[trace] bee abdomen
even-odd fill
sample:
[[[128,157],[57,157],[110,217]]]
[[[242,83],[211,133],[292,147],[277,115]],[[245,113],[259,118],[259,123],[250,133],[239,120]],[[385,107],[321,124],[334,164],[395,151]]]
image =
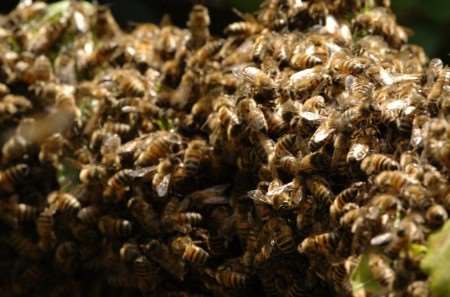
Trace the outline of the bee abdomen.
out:
[[[185,249],[182,256],[183,260],[184,260],[197,264],[202,264],[206,262],[209,257],[209,254],[204,250],[196,245],[190,244]]]
[[[246,274],[230,271],[229,271],[223,270],[225,271],[220,271],[216,272],[215,277],[217,282],[225,287],[232,288],[242,288],[246,286],[247,280],[247,276]]]
[[[371,175],[387,170],[396,170],[400,168],[400,166],[398,162],[392,159],[391,158],[381,154],[374,154],[367,156],[361,163],[361,170],[365,172],[367,175]]]

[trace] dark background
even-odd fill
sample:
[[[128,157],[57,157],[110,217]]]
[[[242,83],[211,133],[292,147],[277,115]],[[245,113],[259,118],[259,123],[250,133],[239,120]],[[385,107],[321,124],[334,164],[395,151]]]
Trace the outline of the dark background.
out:
[[[391,0],[393,8],[399,19],[399,23],[413,29],[415,35],[411,38],[411,42],[419,44],[425,48],[429,56],[434,57],[439,57],[449,64],[450,62],[450,41],[448,37],[450,36],[450,0]],[[179,26],[185,25],[190,8],[195,0],[102,0],[98,0],[99,3],[105,4],[109,4],[115,16],[124,27],[133,22],[158,22],[165,13],[170,14],[175,24]],[[259,7],[261,0],[204,0],[200,2],[206,3],[210,10],[211,17],[214,21],[212,23],[212,31],[217,34],[221,33],[225,25],[232,21],[237,20],[236,16],[230,8],[235,7],[242,11],[252,11]],[[0,13],[8,13],[17,4],[18,0],[0,0]]]

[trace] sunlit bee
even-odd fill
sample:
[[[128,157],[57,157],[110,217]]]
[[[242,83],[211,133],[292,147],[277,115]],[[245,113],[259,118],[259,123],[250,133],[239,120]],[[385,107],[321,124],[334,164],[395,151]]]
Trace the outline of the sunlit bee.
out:
[[[178,237],[171,242],[171,248],[174,253],[180,256],[185,260],[197,264],[202,264],[206,262],[210,255],[202,248],[194,244],[191,238],[187,236],[182,237]]]
[[[67,213],[74,214],[78,212],[81,207],[81,205],[77,198],[72,195],[68,193],[58,192],[53,192],[48,196],[47,200],[49,205],[58,211],[62,212],[63,213]]]
[[[306,187],[311,194],[316,198],[319,204],[324,205],[328,205],[333,201],[334,195],[331,191],[327,183],[324,179],[323,179],[316,176],[315,177],[311,177],[306,179]]]
[[[365,172],[367,175],[371,175],[387,170],[396,170],[400,168],[400,166],[398,162],[391,158],[385,155],[381,154],[372,154],[363,159],[361,163],[361,170]]]
[[[374,277],[380,284],[389,288],[392,288],[393,284],[395,280],[395,273],[393,269],[387,264],[385,259],[383,259],[380,255],[372,254],[370,255],[369,256],[369,269]]]
[[[176,134],[166,132],[162,132],[158,133],[144,150],[138,157],[135,163],[139,166],[143,166],[154,165],[160,159],[166,157],[169,153],[178,151],[181,144],[181,138]]]
[[[206,43],[210,36],[209,27],[210,23],[210,19],[209,15],[208,10],[205,6],[201,5],[195,5],[191,10],[187,24],[192,36],[191,43],[192,48],[198,48],[202,46]]]
[[[338,237],[336,233],[322,233],[324,234],[315,235],[308,237],[302,241],[302,243],[298,246],[298,250],[300,253],[307,254],[321,253],[322,254],[333,253],[339,241]]]

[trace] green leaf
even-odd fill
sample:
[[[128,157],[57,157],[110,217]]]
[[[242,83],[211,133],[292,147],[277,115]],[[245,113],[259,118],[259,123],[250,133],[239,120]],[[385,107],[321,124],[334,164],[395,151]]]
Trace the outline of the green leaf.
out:
[[[354,295],[357,295],[357,293],[362,291],[366,293],[366,295],[376,295],[382,292],[382,287],[374,278],[370,271],[368,263],[369,257],[369,253],[365,252],[361,257],[357,266],[353,272],[350,280],[352,288]]]
[[[432,291],[435,296],[447,297],[450,296],[450,273],[448,273],[448,268],[450,265],[450,221],[449,221],[442,227],[442,229],[429,236],[427,244],[427,253],[421,263],[421,269],[429,275],[430,286]]]
[[[77,185],[79,184],[79,173],[80,171],[73,160],[68,158],[64,158],[61,162],[57,168],[57,178],[58,182],[63,190],[67,191],[73,188]]]
[[[173,124],[171,120],[169,119],[164,118],[160,118],[160,119],[154,121],[154,123],[158,126],[160,130],[169,130],[173,128]]]

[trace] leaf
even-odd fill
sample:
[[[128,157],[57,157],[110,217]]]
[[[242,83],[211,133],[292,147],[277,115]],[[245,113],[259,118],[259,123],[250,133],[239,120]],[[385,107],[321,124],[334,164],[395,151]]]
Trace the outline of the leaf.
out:
[[[378,282],[374,278],[371,272],[370,272],[368,263],[369,257],[369,253],[364,253],[360,258],[359,262],[357,266],[354,270],[351,276],[350,282],[351,282],[352,289],[354,296],[359,295],[362,291],[368,295],[376,295],[382,292],[382,288]]]
[[[57,178],[58,182],[63,189],[68,191],[74,187],[79,184],[79,175],[80,169],[75,163],[75,162],[68,158],[64,158],[61,162],[57,168]]]
[[[441,230],[429,236],[427,244],[427,248],[428,250],[426,255],[421,262],[421,269],[429,275],[430,287],[435,296],[450,296],[450,275],[448,272],[448,268],[450,264],[450,221],[446,221],[448,222],[443,226]]]

